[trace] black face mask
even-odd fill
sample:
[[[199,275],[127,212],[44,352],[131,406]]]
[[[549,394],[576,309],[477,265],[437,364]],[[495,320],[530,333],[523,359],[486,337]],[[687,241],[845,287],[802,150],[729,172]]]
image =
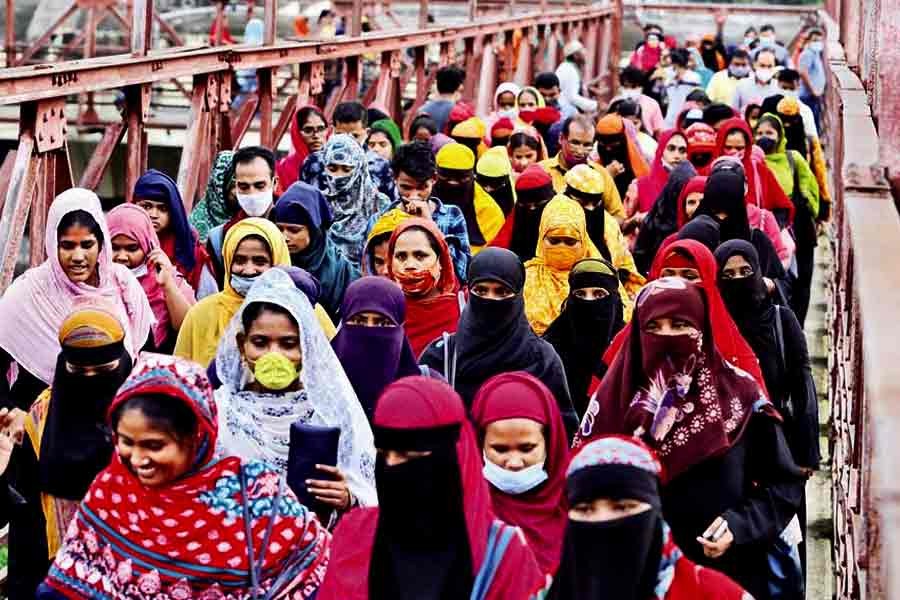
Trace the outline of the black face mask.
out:
[[[448,449],[435,450],[429,455],[413,459],[395,466],[387,466],[382,455],[377,456],[375,470],[379,507],[379,533],[395,544],[409,548],[441,548],[456,535],[460,526],[465,527],[463,515],[463,493],[455,446]]]
[[[766,296],[763,281],[752,274],[748,277],[729,279],[720,279],[718,285],[729,312],[735,320],[747,319],[756,316]]]
[[[586,522],[569,520],[564,535],[563,552],[557,578],[553,584],[549,597],[562,600],[592,600],[599,599],[622,600],[644,600],[651,597],[656,584],[662,549],[662,519],[658,509],[651,509],[642,513],[614,521],[600,522]]]
[[[509,136],[506,137],[496,137],[492,138],[491,145],[493,147],[506,147],[509,141]]]
[[[765,137],[761,137],[756,141],[756,145],[760,147],[766,155],[771,154],[776,150],[777,142],[771,138]]]
[[[612,328],[615,317],[615,302],[621,303],[617,295],[610,295],[603,298],[592,300],[588,300],[574,296],[569,297],[566,305],[568,310],[572,311],[573,319],[578,329],[578,333],[584,336],[589,336],[596,340],[597,346],[604,347],[608,346],[612,333]]]

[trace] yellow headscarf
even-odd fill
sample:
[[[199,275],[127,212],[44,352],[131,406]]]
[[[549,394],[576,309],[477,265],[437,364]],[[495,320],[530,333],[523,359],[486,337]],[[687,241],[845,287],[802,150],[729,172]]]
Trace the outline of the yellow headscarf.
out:
[[[560,314],[562,305],[569,294],[568,276],[571,269],[577,261],[587,258],[600,258],[601,254],[591,240],[587,232],[584,210],[577,202],[563,195],[556,195],[546,206],[542,214],[535,257],[526,263],[526,279],[524,289],[525,312],[532,329],[540,336]],[[546,249],[543,242],[548,235],[573,238],[581,242],[579,250],[566,245],[552,250]]]
[[[487,128],[483,120],[477,117],[471,117],[455,126],[451,132],[451,137],[455,138],[459,137],[479,140],[477,157],[481,157],[486,152],[487,148],[484,139],[487,134]]]
[[[219,339],[226,329],[231,319],[245,299],[233,289],[230,282],[231,264],[235,253],[240,243],[249,236],[258,236],[265,241],[271,252],[273,266],[291,266],[290,254],[283,236],[277,227],[266,219],[253,217],[242,220],[230,228],[224,239],[223,250],[224,270],[226,274],[223,291],[206,297],[189,310],[180,329],[174,352],[176,356],[192,360],[202,365],[208,365],[216,355]]]
[[[365,275],[375,275],[376,272],[369,253],[371,242],[378,237],[387,234],[391,234],[398,225],[412,216],[398,208],[394,208],[384,213],[374,224],[367,237],[361,261],[362,263],[362,273]]]
[[[505,221],[504,213],[491,196],[476,182],[474,186],[474,206],[476,219],[480,230],[487,244],[491,242],[501,229]],[[475,155],[467,146],[454,141],[444,146],[436,155],[436,164],[438,168],[461,170],[472,170],[475,166]],[[471,245],[472,256],[476,255],[486,246]]]
[[[102,309],[92,307],[78,310],[70,315],[61,325],[59,335],[60,345],[72,348],[94,348],[106,346],[123,340],[125,335],[122,325],[114,315]]]
[[[506,147],[493,147],[486,151],[478,161],[476,168],[476,173],[484,176],[493,178],[505,176],[508,177],[510,188],[512,192],[513,202],[517,200],[515,189],[515,183],[513,177],[513,170]]]
[[[586,164],[582,164],[574,167],[565,173],[565,179],[566,185],[576,190],[586,194],[604,194],[606,187],[606,180],[599,171]]]

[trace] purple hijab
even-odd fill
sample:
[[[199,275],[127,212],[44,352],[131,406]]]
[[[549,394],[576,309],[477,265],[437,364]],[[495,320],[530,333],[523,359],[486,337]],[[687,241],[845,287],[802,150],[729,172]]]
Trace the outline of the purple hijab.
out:
[[[422,374],[403,328],[406,314],[404,293],[396,283],[384,277],[365,276],[349,285],[341,307],[344,320],[332,342],[332,346],[348,377],[370,422],[374,413],[376,401],[385,387],[402,377]],[[375,312],[383,315],[394,321],[395,327],[370,327],[348,324],[346,320],[361,312]]]

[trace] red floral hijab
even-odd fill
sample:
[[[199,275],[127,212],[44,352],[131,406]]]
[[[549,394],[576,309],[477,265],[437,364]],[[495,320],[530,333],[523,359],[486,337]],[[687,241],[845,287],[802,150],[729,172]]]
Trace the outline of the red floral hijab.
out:
[[[157,395],[188,406],[197,418],[195,465],[180,480],[155,488],[145,487],[116,453],[108,467],[98,475],[81,504],[46,580],[50,586],[67,597],[105,597],[110,596],[140,599],[175,598],[244,598],[250,596],[251,566],[247,535],[253,540],[253,555],[260,585],[272,594],[292,592],[292,598],[310,598],[319,586],[328,563],[330,535],[284,485],[278,470],[260,461],[243,464],[238,457],[214,458],[218,427],[215,401],[204,369],[195,363],[170,356],[144,354],[109,407],[110,416],[125,401],[138,396]],[[277,517],[272,521],[277,497]]]
[[[753,412],[770,405],[753,377],[724,360],[717,350],[717,331],[707,316],[708,310],[703,288],[675,277],[666,277],[649,283],[638,296],[633,321],[638,327],[630,327],[626,345],[617,356],[590,403],[574,444],[576,448],[603,434],[626,434],[640,438],[658,452],[669,478],[674,479],[692,466],[728,450],[740,439]],[[656,335],[643,329],[652,319],[677,317],[691,324],[698,333],[669,336]]]
[[[663,268],[673,266],[685,266],[669,264],[670,261],[681,263],[686,258],[692,267],[697,269],[701,278],[698,284],[705,292],[706,304],[714,334],[713,338],[718,354],[736,367],[751,375],[766,394],[766,387],[758,360],[752,349],[740,333],[729,313],[721,297],[717,284],[717,266],[714,256],[702,243],[691,239],[677,240],[661,246],[651,267],[650,280],[658,279]],[[611,365],[631,334],[632,325],[629,323],[616,337],[604,356],[604,363]]]

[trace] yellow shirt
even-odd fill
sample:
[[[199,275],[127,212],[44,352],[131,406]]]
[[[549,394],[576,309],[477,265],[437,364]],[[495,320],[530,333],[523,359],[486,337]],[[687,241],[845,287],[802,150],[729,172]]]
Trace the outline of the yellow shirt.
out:
[[[727,69],[715,73],[710,80],[707,86],[706,92],[711,101],[715,103],[723,103],[731,107],[737,85],[742,80],[731,77]]]
[[[613,179],[604,166],[589,160],[588,164],[603,175],[605,180],[604,189],[609,191],[604,194],[604,209],[615,219],[620,221],[626,218],[623,202]],[[554,190],[558,195],[564,193],[567,186],[565,178],[566,169],[558,156],[540,162],[541,167],[551,176]]]

